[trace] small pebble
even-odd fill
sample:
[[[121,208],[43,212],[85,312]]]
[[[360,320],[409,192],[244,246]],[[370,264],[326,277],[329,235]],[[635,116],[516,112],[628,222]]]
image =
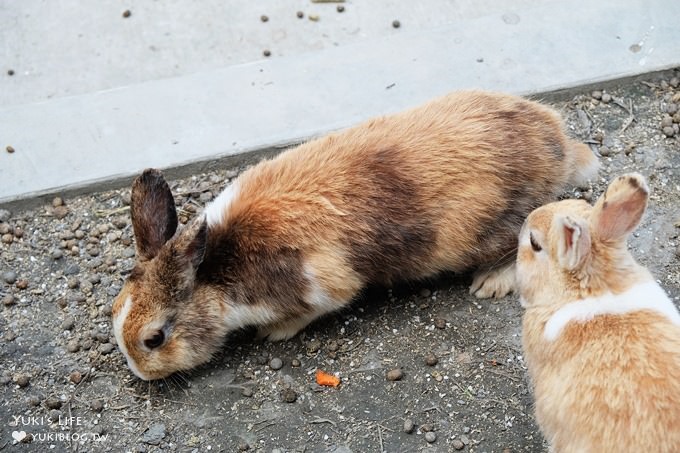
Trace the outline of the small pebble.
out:
[[[63,206],[64,204],[64,202],[62,198],[60,197],[55,197],[52,201],[52,206],[55,207]]]
[[[12,294],[7,294],[3,297],[2,301],[3,305],[8,307],[13,305],[17,302]]]
[[[435,318],[434,323],[435,327],[438,329],[445,329],[447,321],[445,319],[441,318]]]
[[[102,401],[98,399],[94,399],[90,404],[90,409],[93,411],[98,413],[103,411],[104,405]]]
[[[330,341],[327,347],[328,350],[332,352],[338,351],[339,347],[339,345],[337,341],[333,340],[331,341]]]
[[[599,149],[599,152],[601,156],[606,157],[611,155],[611,151],[609,147],[605,146],[601,146]]]
[[[290,403],[294,403],[297,399],[297,394],[293,389],[287,388],[288,389],[283,389],[280,394],[281,399],[283,402]]]
[[[661,122],[661,126],[663,127],[667,127],[672,126],[673,122],[673,117],[672,117],[669,115],[665,115]]]
[[[268,16],[264,15],[261,15],[260,20],[263,22],[267,22],[269,20]]]
[[[402,379],[403,377],[403,372],[401,369],[397,368],[398,369],[393,369],[388,371],[386,374],[386,379],[389,381],[398,381]]]
[[[100,346],[99,351],[100,351],[102,355],[107,355],[114,351],[115,347],[113,344],[109,343],[105,343]]]
[[[318,352],[321,347],[321,343],[319,340],[315,339],[310,341],[309,341],[306,346],[309,353],[314,353]]]
[[[16,283],[15,285],[18,289],[23,290],[27,288],[29,284],[28,280],[24,279],[19,279]]]
[[[673,137],[675,134],[675,129],[674,131],[673,127],[664,127],[663,130],[664,135],[665,135],[668,137]]]
[[[431,423],[426,423],[421,426],[421,431],[425,432],[429,432],[434,431],[434,425]]]
[[[666,105],[666,110],[667,114],[671,115],[675,114],[678,110],[678,108],[677,104],[673,103]]]
[[[338,6],[336,8],[337,12],[341,13],[345,11],[345,7],[342,5],[337,5]]]
[[[60,409],[62,405],[62,401],[57,398],[52,397],[47,399],[46,399],[44,403],[47,408],[50,409]]]
[[[17,281],[17,276],[16,272],[12,271],[6,271],[2,273],[2,279],[5,283],[9,284],[13,284]]]
[[[56,218],[60,220],[65,218],[68,215],[69,211],[67,207],[65,206],[57,206],[59,207],[53,208],[52,213]]]
[[[129,18],[131,16],[131,12],[130,10],[126,10],[122,13],[122,17],[125,18]]]
[[[11,154],[15,152],[15,150],[11,145],[7,145],[9,146],[6,146],[6,151]]]
[[[272,358],[270,362],[269,363],[270,368],[273,370],[280,370],[283,366],[283,361],[279,358]]]
[[[428,366],[433,366],[437,365],[438,361],[438,359],[434,353],[430,352],[425,357],[425,364]]]
[[[41,398],[35,395],[32,395],[28,397],[26,401],[27,405],[31,407],[37,407],[39,406],[41,402]]]
[[[19,227],[16,227],[13,232],[14,236],[19,239],[22,238],[23,238],[24,234],[23,229]]]
[[[602,98],[602,92],[598,90],[596,90],[592,92],[591,95],[594,99],[601,100]]]
[[[74,371],[70,374],[69,379],[72,383],[77,384],[81,382],[82,380],[82,374],[78,371]]]
[[[296,16],[301,19],[302,18],[304,17],[304,13],[301,11],[297,11]]]
[[[464,443],[460,440],[458,439],[454,439],[452,442],[452,447],[456,450],[461,450],[465,447]]]
[[[86,294],[90,294],[92,292],[93,288],[94,285],[88,280],[82,280],[80,283],[80,288],[82,292]]]
[[[9,69],[7,72],[7,73],[9,76],[13,76],[15,73],[16,72],[12,69]]]
[[[463,443],[463,444],[468,445],[470,443],[469,439],[466,435],[462,435],[461,434],[460,439]]]
[[[419,291],[419,295],[422,297],[429,297],[431,294],[431,290],[427,289],[428,288],[424,288]]]
[[[53,409],[49,411],[49,419],[53,424],[57,423],[61,418],[62,414],[61,410]]]
[[[12,380],[11,376],[6,374],[2,374],[4,375],[0,376],[0,385],[6,385],[13,381]]]
[[[63,257],[63,253],[61,250],[57,249],[56,249],[51,252],[51,258],[55,260],[58,260],[62,258]]]
[[[403,432],[410,434],[413,432],[415,425],[412,419],[407,419],[404,421],[403,428]]]
[[[92,337],[91,338],[95,339],[101,343],[107,343],[109,339],[109,337],[107,333],[102,331],[92,331],[90,335]]]
[[[586,190],[588,191],[583,192],[582,197],[585,201],[591,202],[593,199],[593,190],[591,189]]]
[[[426,432],[425,436],[425,440],[429,443],[433,443],[435,442],[437,438],[436,433],[429,431],[431,432]]]
[[[601,98],[602,102],[607,103],[608,103],[612,100],[611,95],[607,93],[603,93]]]
[[[252,387],[248,386],[247,387],[243,387],[241,391],[242,396],[247,397],[252,397],[253,395],[253,391]]]
[[[2,235],[2,237],[1,239],[3,243],[10,244],[12,243],[14,238],[12,234],[7,233],[7,234]]]
[[[669,83],[673,88],[677,88],[680,84],[680,79],[677,78],[679,77],[674,77],[670,79]]]
[[[20,388],[24,388],[28,386],[30,382],[30,378],[28,375],[24,374],[18,374],[13,377],[13,379],[14,383],[18,385]]]
[[[271,55],[271,54],[270,50],[266,49],[263,51],[263,55],[266,57],[272,56]]]
[[[295,368],[302,366],[300,360],[296,359],[293,359],[291,362],[291,366]]]
[[[243,442],[238,445],[238,450],[241,451],[246,451],[250,450],[250,446],[248,443],[244,442]]]
[[[0,222],[6,222],[10,219],[11,215],[11,212],[5,209],[0,209]]]
[[[75,320],[71,317],[66,317],[68,318],[65,318],[61,325],[62,330],[72,330],[75,324]]]
[[[308,19],[312,21],[319,21],[320,17],[319,15],[314,14],[310,14],[309,16],[308,14]]]
[[[399,28],[400,26],[401,25],[399,20],[394,20],[392,23],[393,28]]]
[[[73,277],[67,280],[67,287],[70,289],[77,289],[80,284],[79,280]]]
[[[164,424],[156,423],[158,424],[151,425],[144,433],[142,437],[142,442],[146,443],[150,445],[160,445],[161,441],[166,435],[166,428]]]

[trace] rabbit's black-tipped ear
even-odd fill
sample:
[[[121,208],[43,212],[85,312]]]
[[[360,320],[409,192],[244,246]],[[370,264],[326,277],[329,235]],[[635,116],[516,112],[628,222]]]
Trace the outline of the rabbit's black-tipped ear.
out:
[[[131,197],[131,215],[138,257],[143,260],[149,260],[156,256],[163,245],[175,234],[178,223],[174,200],[170,189],[161,172],[155,169],[146,169],[133,183]]]
[[[611,183],[604,194],[595,205],[591,222],[593,231],[597,233],[599,240],[606,242],[624,240],[639,224],[646,209],[649,196],[649,189],[643,177],[636,173],[629,173],[618,177]]]

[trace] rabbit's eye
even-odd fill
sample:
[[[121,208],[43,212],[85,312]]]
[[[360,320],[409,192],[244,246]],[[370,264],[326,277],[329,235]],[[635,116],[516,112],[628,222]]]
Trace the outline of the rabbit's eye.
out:
[[[540,252],[542,249],[541,245],[536,241],[533,235],[533,233],[530,233],[530,242],[532,249],[536,252]]]
[[[157,330],[153,335],[149,337],[144,340],[144,345],[150,349],[154,349],[162,345],[164,341],[165,336],[162,330]]]

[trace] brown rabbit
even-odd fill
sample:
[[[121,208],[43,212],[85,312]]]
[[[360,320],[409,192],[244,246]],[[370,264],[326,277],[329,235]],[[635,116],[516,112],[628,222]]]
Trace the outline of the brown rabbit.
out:
[[[261,335],[277,340],[291,337],[316,318],[346,306],[367,283],[388,284],[399,280],[424,278],[446,270],[457,271],[478,268],[471,291],[479,297],[502,297],[513,289],[516,236],[526,215],[571,184],[580,184],[595,174],[599,163],[587,147],[566,137],[559,115],[548,107],[513,96],[473,91],[454,93],[403,113],[374,119],[356,127],[305,143],[251,168],[230,184],[196,220],[179,230],[171,191],[158,170],[147,170],[133,183],[131,213],[139,260],[114,304],[113,321],[117,341],[134,373],[144,379],[157,379],[208,361],[228,333],[247,325],[259,326]]]
[[[520,235],[517,273],[520,296],[526,309],[523,320],[523,343],[526,362],[534,385],[536,418],[546,438],[556,453],[640,452],[645,451],[680,453],[680,313],[648,271],[634,260],[626,246],[626,238],[637,226],[645,210],[649,190],[639,174],[627,174],[616,179],[593,207],[584,201],[568,200],[546,205],[530,214]]]

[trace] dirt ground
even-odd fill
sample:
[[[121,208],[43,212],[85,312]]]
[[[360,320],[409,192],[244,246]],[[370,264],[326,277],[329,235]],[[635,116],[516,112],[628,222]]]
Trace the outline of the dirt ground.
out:
[[[129,188],[63,200],[32,210],[0,214],[0,451],[152,451],[365,452],[445,452],[459,450],[474,452],[538,452],[548,450],[532,416],[532,399],[522,356],[520,337],[521,310],[516,296],[480,301],[468,296],[469,276],[446,276],[436,281],[405,284],[394,288],[372,288],[348,310],[315,323],[294,339],[278,343],[258,343],[251,330],[236,333],[228,341],[220,357],[200,369],[151,384],[135,379],[115,345],[110,322],[111,304],[135,258],[128,208]],[[677,304],[680,294],[679,223],[680,155],[678,70],[641,81],[621,83],[599,93],[588,91],[552,104],[563,112],[572,135],[590,143],[602,156],[603,169],[595,186],[569,191],[565,196],[595,199],[614,176],[632,170],[645,174],[652,190],[649,212],[630,243],[635,256],[650,268]],[[171,182],[185,221],[241,170],[227,169]],[[320,388],[313,381],[317,367],[340,376],[343,384],[336,388]],[[389,381],[385,375],[396,368],[404,373],[400,381]],[[409,422],[414,425],[412,433],[405,432]]]

